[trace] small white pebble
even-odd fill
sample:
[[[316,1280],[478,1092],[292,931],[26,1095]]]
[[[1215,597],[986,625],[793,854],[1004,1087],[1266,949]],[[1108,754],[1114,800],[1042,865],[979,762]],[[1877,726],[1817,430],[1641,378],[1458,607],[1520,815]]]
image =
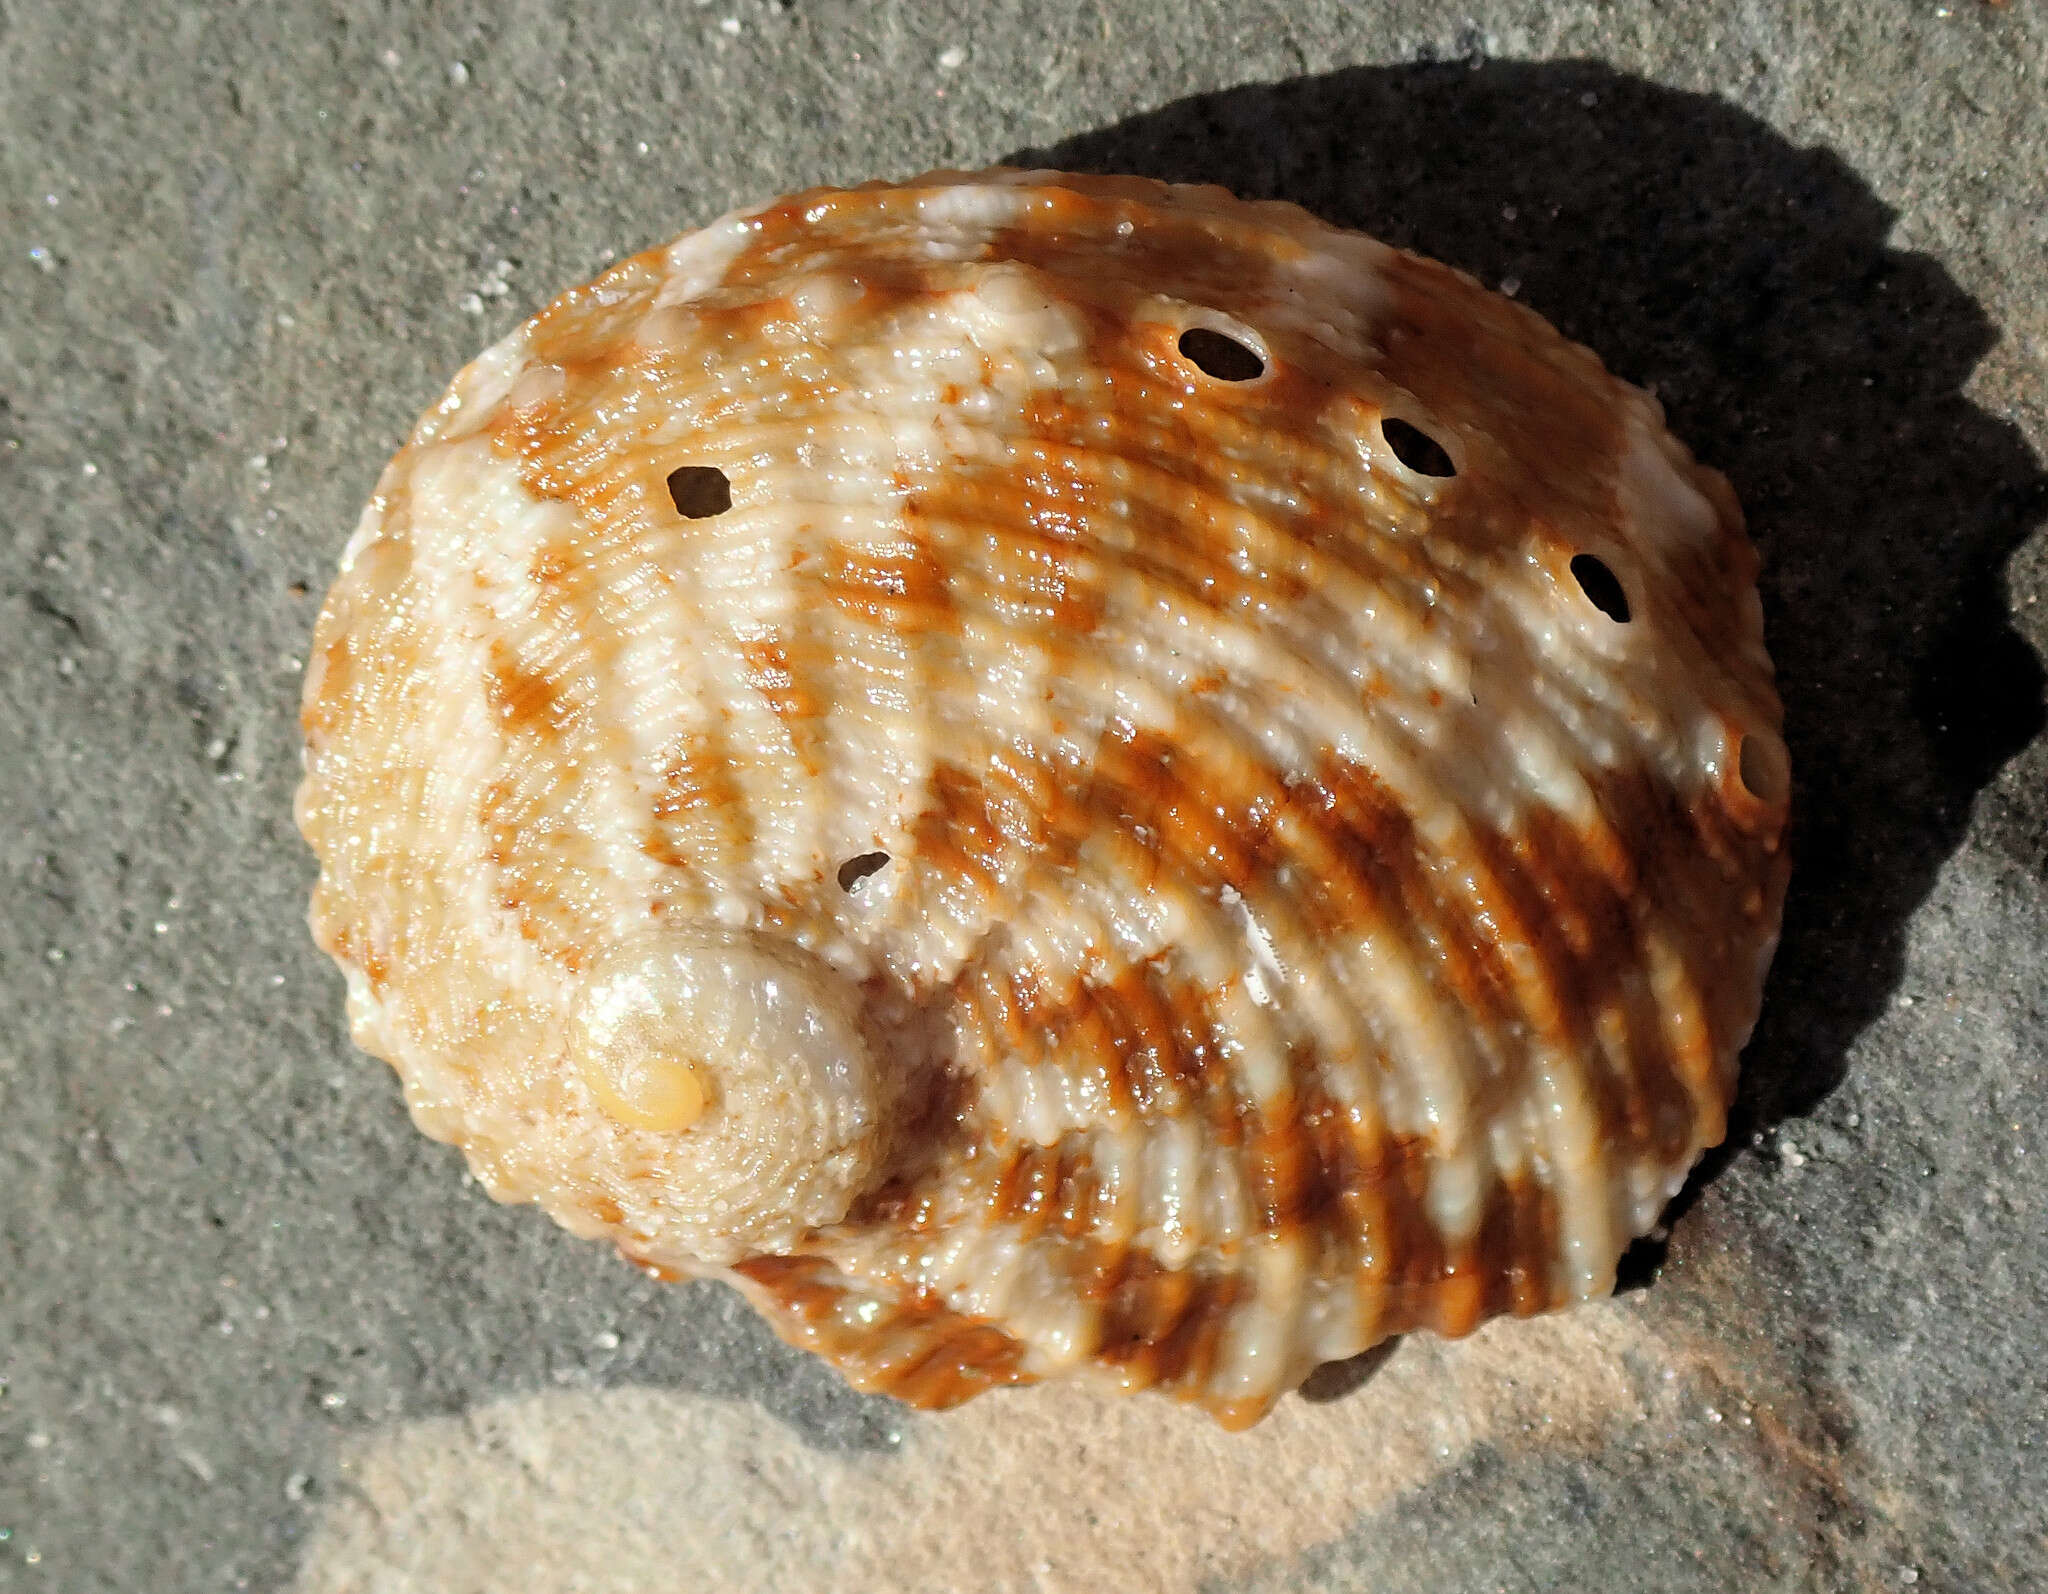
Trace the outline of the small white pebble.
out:
[[[67,955],[63,948],[51,947],[46,952],[47,959],[52,963],[60,963],[64,961]]]
[[[1513,276],[1509,276],[1502,279],[1500,285],[1500,291],[1505,297],[1513,298],[1517,296],[1522,285],[1520,278]]]
[[[1515,221],[1518,217],[1518,208],[1513,205],[1504,205],[1501,211],[1502,219],[1509,222]]]
[[[205,752],[206,758],[211,761],[216,761],[225,756],[227,749],[226,739],[217,737],[208,743]]]
[[[649,144],[644,140],[636,142],[636,149],[637,153],[644,156],[649,153]]]
[[[966,62],[967,52],[964,47],[956,45],[947,48],[937,57],[937,63],[941,69],[949,71],[956,70]]]
[[[285,1496],[288,1501],[296,1502],[304,1499],[312,1480],[308,1474],[295,1471],[288,1476],[284,1488]]]
[[[49,1433],[38,1431],[30,1433],[27,1437],[27,1443],[30,1449],[40,1451],[48,1448],[52,1442]]]
[[[324,1409],[331,1410],[336,1410],[346,1405],[347,1397],[342,1393],[335,1391],[331,1391],[321,1396],[321,1404]]]
[[[617,1349],[621,1343],[619,1335],[613,1331],[607,1330],[594,1335],[593,1344],[598,1349],[608,1351]]]
[[[1901,1583],[1907,1585],[1913,1585],[1918,1583],[1920,1576],[1918,1569],[1909,1565],[1903,1565],[1898,1568],[1898,1578]],[[1947,11],[1941,11],[1936,14],[1946,16]]]
[[[1598,94],[1592,91],[1588,91],[1581,94],[1579,102],[1584,108],[1592,108],[1598,104]]]
[[[1845,1126],[1852,1129],[1859,1127],[1862,1121],[1861,1113],[1852,1111],[1846,1115],[1844,1120]]]
[[[168,932],[169,926],[167,922],[162,920],[154,921],[153,928],[154,932],[158,935],[163,935]]]
[[[450,64],[447,75],[450,86],[459,87],[466,85],[470,80],[470,71],[464,62],[457,60]]]
[[[45,201],[48,206],[54,208],[60,204],[60,198],[58,194],[52,192],[45,195]]]
[[[166,1428],[176,1427],[182,1422],[183,1416],[179,1409],[167,1403],[156,1406],[151,1413],[152,1418]]]
[[[211,1463],[197,1451],[189,1447],[179,1447],[176,1452],[178,1459],[204,1484],[212,1484],[215,1480],[215,1471]]]
[[[56,263],[54,258],[46,247],[39,245],[32,245],[28,252],[30,258],[43,272],[53,272],[56,268]]]
[[[251,456],[248,461],[249,469],[260,471],[267,469],[269,462],[266,455],[260,453]]]
[[[382,53],[380,58],[383,65],[388,69],[397,69],[401,64],[402,59],[398,51],[388,47]]]
[[[1723,1420],[1723,1415],[1717,1408],[1707,1407],[1704,1413],[1706,1420],[1711,1424],[1719,1425]]]
[[[57,668],[59,674],[68,677],[74,673],[76,668],[76,660],[66,655],[59,657]]]
[[[720,31],[729,36],[738,36],[742,30],[742,23],[738,17],[726,17],[719,22]]]
[[[96,463],[87,461],[82,467],[82,474],[88,478],[96,477],[99,473],[99,468]]]
[[[286,977],[282,974],[273,974],[270,978],[270,984],[274,987],[282,987],[286,982]]]
[[[458,306],[464,313],[474,316],[481,316],[484,312],[484,301],[477,292],[467,292],[458,299]]]

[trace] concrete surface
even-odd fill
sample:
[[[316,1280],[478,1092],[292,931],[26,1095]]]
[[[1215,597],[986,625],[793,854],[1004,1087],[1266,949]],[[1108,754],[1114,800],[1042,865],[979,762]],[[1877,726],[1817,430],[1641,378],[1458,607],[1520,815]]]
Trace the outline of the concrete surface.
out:
[[[2038,1],[1626,4],[1613,0],[1201,0],[1192,4],[389,4],[0,0],[0,1589],[408,1591],[879,1588],[2002,1590],[2048,1584],[2048,770],[2039,657],[2048,650],[2048,211],[2048,16]],[[1760,543],[1800,786],[1799,875],[1735,1140],[1682,1201],[1667,1253],[1639,1251],[1616,1302],[1333,1371],[1244,1439],[1165,1406],[1026,1392],[930,1419],[851,1394],[713,1287],[660,1288],[528,1212],[494,1208],[403,1117],[393,1079],[346,1044],[338,983],[302,933],[310,862],[290,827],[298,663],[319,594],[377,467],[457,365],[559,289],[735,202],[812,183],[987,161],[1025,150],[1288,196],[1503,282],[1667,401],[1677,431],[1736,480]]]

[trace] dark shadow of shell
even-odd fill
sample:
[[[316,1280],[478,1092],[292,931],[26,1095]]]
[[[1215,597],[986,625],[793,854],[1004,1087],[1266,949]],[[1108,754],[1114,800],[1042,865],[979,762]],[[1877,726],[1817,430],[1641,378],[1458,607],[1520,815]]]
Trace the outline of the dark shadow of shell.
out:
[[[1384,1341],[1350,1358],[1321,1365],[1299,1386],[1298,1393],[1302,1399],[1314,1404],[1323,1404],[1343,1399],[1367,1385],[1391,1357],[1401,1342],[1399,1338]]]

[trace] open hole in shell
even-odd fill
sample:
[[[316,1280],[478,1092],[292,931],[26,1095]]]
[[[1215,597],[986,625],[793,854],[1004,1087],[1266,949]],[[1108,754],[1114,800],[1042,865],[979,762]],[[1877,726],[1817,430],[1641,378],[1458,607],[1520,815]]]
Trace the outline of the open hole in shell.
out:
[[[1784,797],[1789,779],[1786,761],[1776,745],[1766,737],[1744,733],[1740,740],[1737,756],[1737,771],[1742,784],[1749,794],[1765,804],[1775,804]]]
[[[1265,360],[1256,350],[1233,336],[1207,327],[1193,327],[1181,333],[1177,346],[1181,355],[1213,379],[1229,382],[1253,381],[1265,373]]]
[[[1409,470],[1425,477],[1449,478],[1457,475],[1457,467],[1446,449],[1433,438],[1412,423],[1398,418],[1383,417],[1379,423],[1382,435],[1397,459]]]
[[[1626,590],[1610,566],[1597,555],[1582,553],[1574,556],[1570,562],[1570,570],[1587,599],[1611,620],[1617,623],[1627,623],[1631,616]]]
[[[710,518],[727,512],[732,506],[730,483],[723,471],[715,467],[701,466],[685,466],[672,471],[667,478],[668,490],[677,512],[690,519]]]
[[[873,851],[849,858],[839,866],[836,878],[841,889],[850,894],[856,891],[862,882],[882,869],[890,862],[890,855],[883,851]]]

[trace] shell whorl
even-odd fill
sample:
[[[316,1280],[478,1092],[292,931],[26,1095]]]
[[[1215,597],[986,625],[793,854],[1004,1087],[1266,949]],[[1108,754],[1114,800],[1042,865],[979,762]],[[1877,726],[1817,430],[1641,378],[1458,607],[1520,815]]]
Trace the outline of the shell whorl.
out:
[[[928,1403],[1066,1370],[1177,1392],[1247,1421],[1316,1363],[1419,1326],[1447,1332],[1596,1295],[1723,1124],[1782,905],[1788,776],[1749,548],[1731,492],[1665,433],[1657,406],[1527,311],[1442,268],[1282,207],[1128,179],[941,173],[903,185],[807,193],[728,218],[571,292],[465,371],[387,471],[346,558],[308,665],[300,823],[322,861],[314,930],[347,972],[357,1040],[397,1066],[422,1127],[461,1144],[489,1187],[665,1269],[723,1268],[791,1336],[873,1386]],[[800,1131],[728,1191],[718,1124],[772,1125],[796,1103]],[[729,1012],[772,1068],[721,1074]],[[1403,456],[1403,424],[1443,451],[1434,464]]]
[[[860,995],[843,976],[787,942],[720,928],[677,927],[611,949],[583,973],[569,1019],[567,1053],[602,1113],[626,1128],[671,1138],[666,1150],[661,1242],[705,1264],[723,1265],[760,1252],[786,1250],[805,1233],[840,1222],[884,1166],[897,1096],[907,1081],[900,1055],[893,1069],[880,1068],[865,1034]]]

